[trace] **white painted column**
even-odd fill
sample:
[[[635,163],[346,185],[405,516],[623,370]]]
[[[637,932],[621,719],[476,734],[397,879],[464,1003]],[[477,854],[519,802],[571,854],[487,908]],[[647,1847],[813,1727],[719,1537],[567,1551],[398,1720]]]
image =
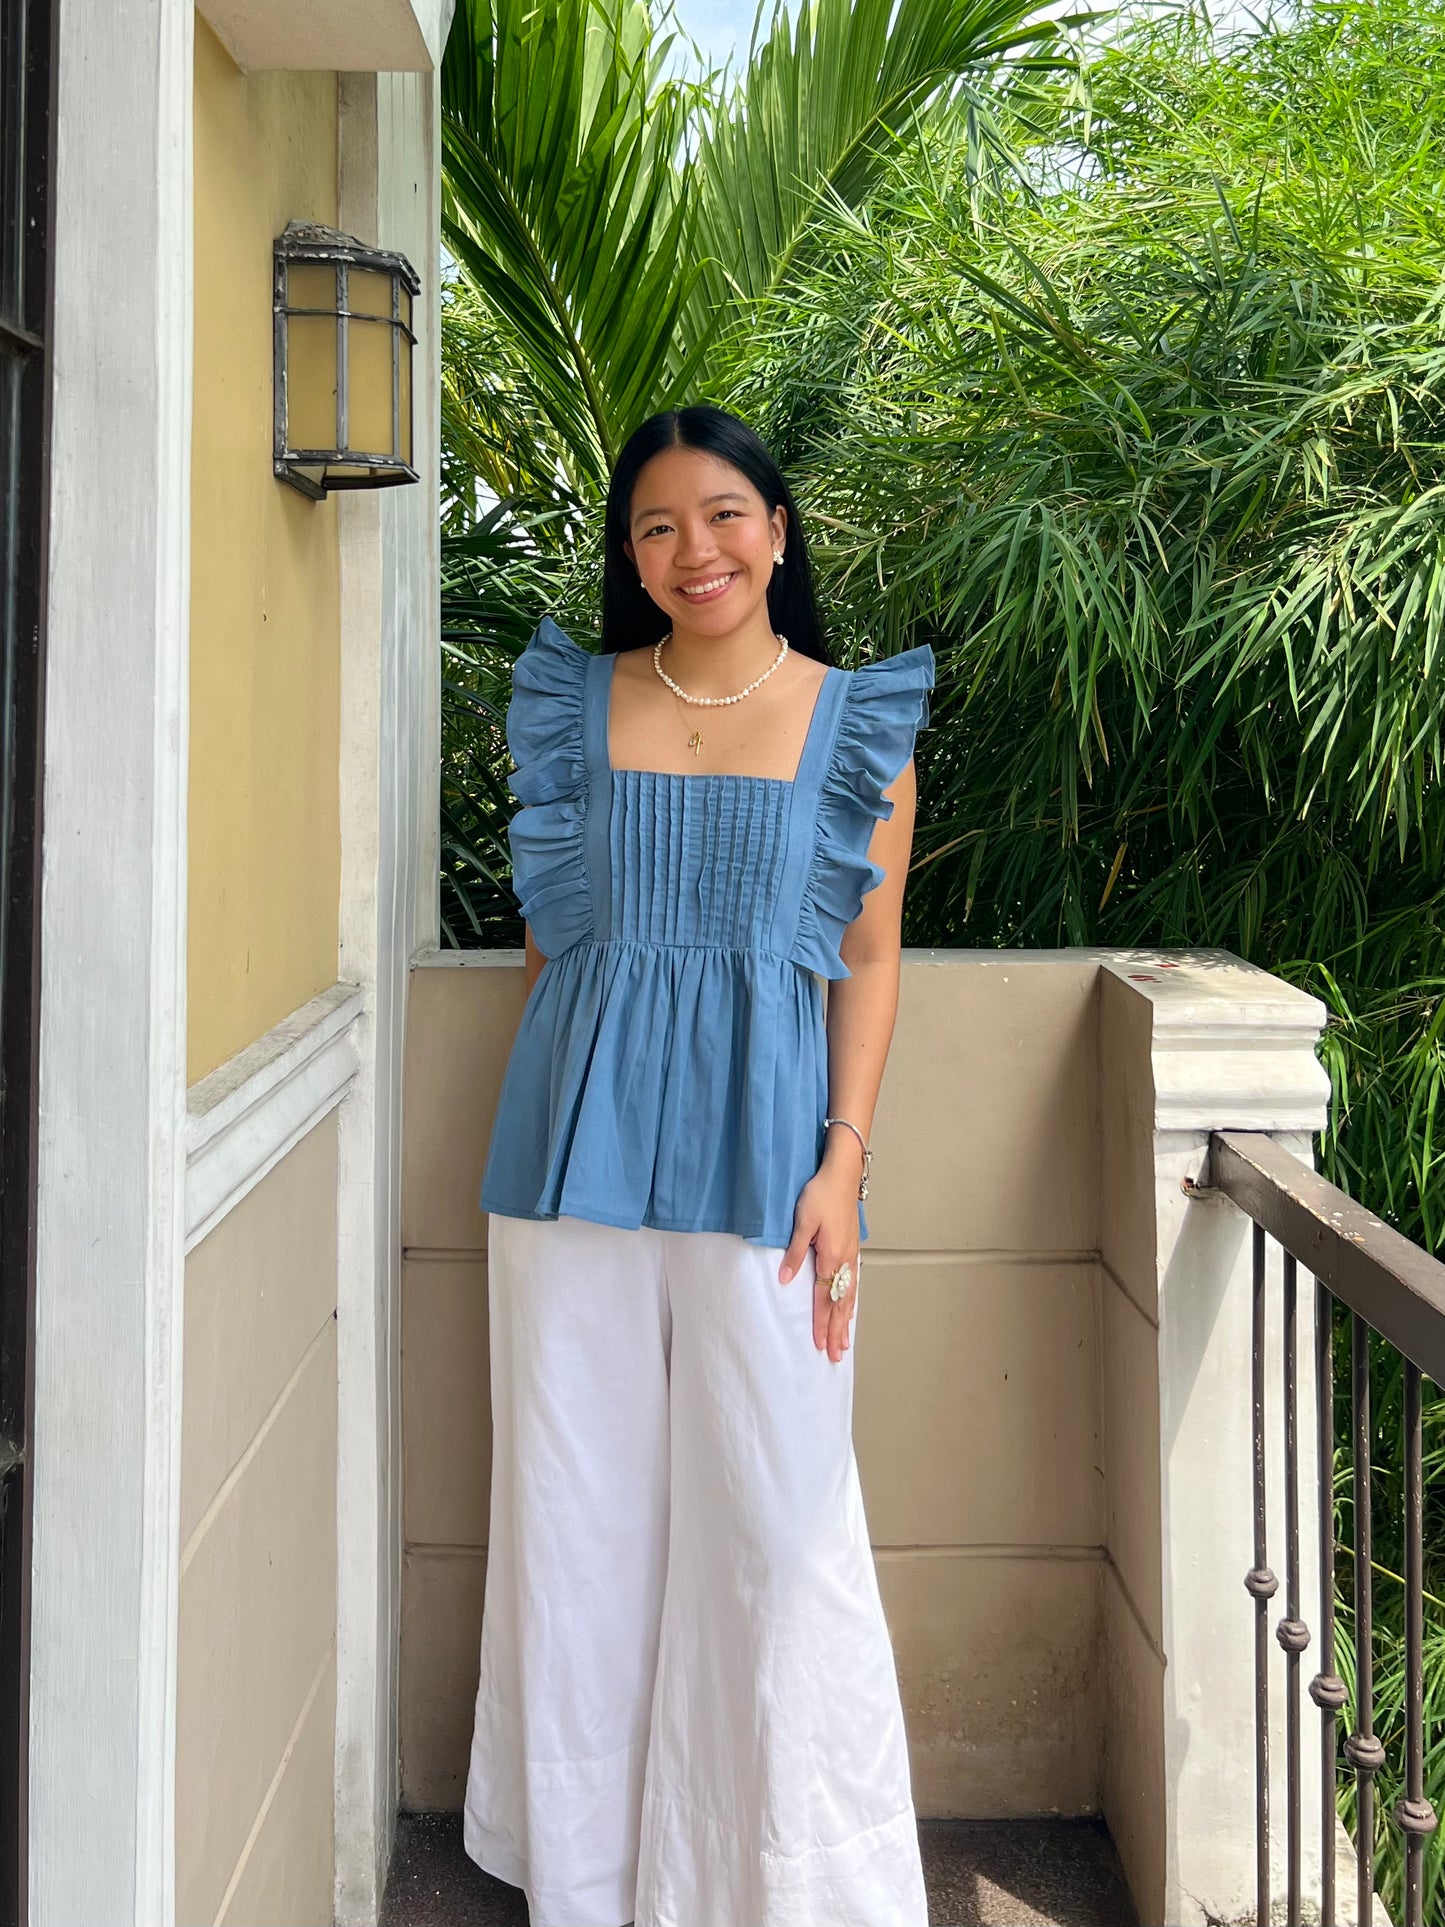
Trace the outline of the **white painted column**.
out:
[[[1253,1559],[1252,1385],[1252,1224],[1223,1194],[1189,1195],[1184,1184],[1206,1181],[1208,1133],[1229,1128],[1267,1133],[1312,1168],[1314,1134],[1326,1121],[1330,1085],[1313,1049],[1327,1013],[1319,1001],[1223,952],[1139,953],[1109,956],[1101,967],[1147,1004],[1151,1038],[1162,1574],[1165,1921],[1173,1927],[1253,1917],[1255,1894],[1254,1604],[1243,1583]],[[1319,1894],[1320,1717],[1306,1689],[1318,1666],[1319,1622],[1314,1279],[1300,1269],[1296,1326],[1300,1615],[1316,1637],[1300,1659],[1303,1882],[1306,1901]],[[1275,1895],[1284,1896],[1286,1870],[1285,1656],[1274,1634],[1286,1600],[1282,1285],[1280,1251],[1269,1241],[1265,1363],[1268,1563],[1280,1581],[1268,1613],[1272,1876]],[[1350,1920],[1348,1883],[1342,1876],[1340,1921]]]
[[[59,16],[52,481],[43,822],[28,1855],[30,1927],[169,1927],[174,1918],[175,1703],[184,1209],[186,843],[192,238],[191,203],[192,0],[62,0]]]
[[[401,1132],[406,995],[412,957],[436,946],[438,927],[440,624],[439,601],[439,81],[433,73],[345,75],[340,94],[340,226],[358,237],[407,254],[422,278],[413,369],[417,485],[340,501],[342,608],[342,871],[340,977],[363,988],[367,1008],[355,1034],[361,1069],[340,1115],[338,1329],[338,1679],[336,1775],[336,1920],[340,1927],[368,1927],[377,1919],[391,1846],[398,1788],[398,1660],[401,1556],[400,1397]],[[450,0],[429,0],[428,42],[438,54],[451,12]]]

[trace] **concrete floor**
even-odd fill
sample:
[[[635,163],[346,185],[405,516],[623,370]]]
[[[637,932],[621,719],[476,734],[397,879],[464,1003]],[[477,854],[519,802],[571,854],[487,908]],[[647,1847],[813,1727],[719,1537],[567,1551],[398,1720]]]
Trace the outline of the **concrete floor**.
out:
[[[1101,1823],[1075,1820],[1006,1821],[923,1821],[919,1829],[933,1927],[1138,1927],[1108,1833]],[[459,1814],[401,1815],[381,1927],[528,1927],[528,1912],[522,1892],[490,1878],[465,1857]]]

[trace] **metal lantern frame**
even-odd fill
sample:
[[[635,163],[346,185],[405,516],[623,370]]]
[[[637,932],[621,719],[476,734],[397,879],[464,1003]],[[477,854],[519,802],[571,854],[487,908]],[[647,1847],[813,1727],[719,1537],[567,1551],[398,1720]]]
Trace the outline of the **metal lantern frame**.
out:
[[[404,254],[369,248],[354,237],[318,223],[291,222],[273,246],[274,474],[314,501],[333,490],[374,488],[417,482],[418,470],[398,453],[403,447],[414,454],[414,385],[408,368],[404,441],[402,436],[401,355],[411,356],[417,337],[402,312],[402,289],[406,289],[414,303],[421,291],[421,280]],[[389,325],[387,315],[350,310],[348,282],[352,270],[391,277],[391,363],[392,447],[388,452],[353,449],[348,446],[350,403],[349,361],[351,328]],[[289,322],[292,316],[334,318],[336,325],[336,446],[328,448],[289,447]],[[289,300],[289,271],[300,265],[334,269],[336,294],[334,304],[326,307],[295,304]],[[333,473],[338,466],[367,473]],[[321,470],[320,482],[304,471]]]

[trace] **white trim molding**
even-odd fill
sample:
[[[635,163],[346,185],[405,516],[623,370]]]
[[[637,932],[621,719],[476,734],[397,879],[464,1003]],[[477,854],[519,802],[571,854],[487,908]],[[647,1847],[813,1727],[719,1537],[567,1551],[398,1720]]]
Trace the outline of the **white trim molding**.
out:
[[[69,0],[59,9],[52,455],[42,865],[27,1918],[31,1927],[173,1927],[181,1392],[184,1255],[185,972],[192,339],[192,0]]]
[[[318,995],[224,1065],[190,1088],[186,1132],[186,1251],[191,1251],[264,1176],[343,1099],[359,1068],[353,1033],[365,1003],[360,987],[339,982]]]

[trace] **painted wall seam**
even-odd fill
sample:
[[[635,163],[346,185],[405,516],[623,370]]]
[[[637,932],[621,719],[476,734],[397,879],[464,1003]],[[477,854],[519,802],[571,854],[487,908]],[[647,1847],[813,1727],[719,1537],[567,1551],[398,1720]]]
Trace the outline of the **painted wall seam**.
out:
[[[1155,1635],[1151,1632],[1124,1574],[1106,1546],[1104,1547],[1104,1559],[1117,1585],[1119,1594],[1136,1626],[1139,1634],[1161,1666],[1167,1664],[1167,1658]]]
[[[1158,1316],[1141,1305],[1110,1261],[1101,1254],[1097,1260],[1102,1276],[1117,1292],[1122,1300],[1148,1325],[1157,1332],[1158,1328]]]
[[[305,1727],[328,1673],[335,1663],[334,1639],[327,1647],[305,1695],[295,1723],[253,1821],[216,1915],[215,1927],[225,1927],[228,1913]]]
[[[238,1458],[228,1470],[199,1518],[192,1527],[180,1556],[180,1569],[183,1577],[212,1526],[262,1450],[306,1376],[316,1354],[327,1340],[334,1320],[329,1317],[316,1331]]]

